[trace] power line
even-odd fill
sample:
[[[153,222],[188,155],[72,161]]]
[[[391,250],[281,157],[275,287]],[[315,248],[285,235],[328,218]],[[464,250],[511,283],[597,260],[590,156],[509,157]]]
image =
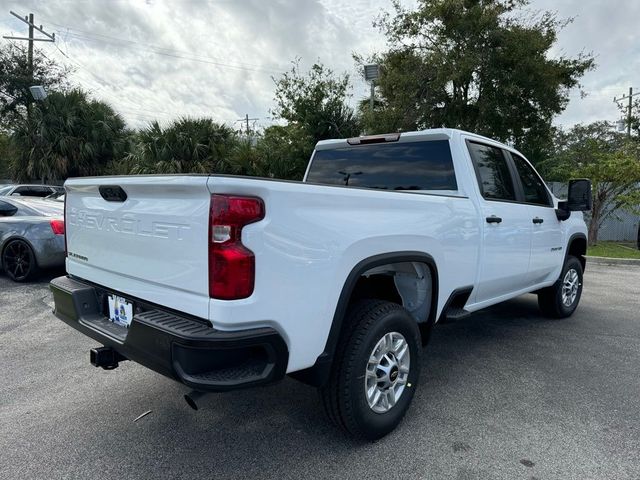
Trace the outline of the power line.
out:
[[[159,50],[158,47],[149,46],[148,48],[138,48],[136,50],[148,52],[163,56],[212,65],[224,68],[236,69],[237,70],[271,74],[280,74],[284,71],[255,67],[250,67],[239,64],[230,64],[217,61],[208,57],[203,57],[192,54],[189,56],[182,55]],[[84,35],[69,33],[70,37],[80,40],[108,43],[124,46],[124,41],[100,39]],[[132,49],[129,45],[128,49]]]
[[[109,40],[113,42],[134,44],[146,47],[152,49],[177,54],[185,54],[193,57],[217,61],[222,60],[218,57],[215,57],[199,55],[189,51],[157,46],[133,40],[120,38],[79,29],[58,24],[51,22],[52,24],[67,29],[64,31],[58,30],[59,33],[64,33],[82,39],[89,40],[104,41]],[[245,62],[236,62],[233,66],[252,67],[258,70],[262,70],[277,73],[281,73],[282,68],[265,68],[264,66]]]
[[[195,54],[191,52],[152,45],[132,40],[115,37],[88,31],[50,21],[51,24],[66,29],[66,31],[58,30],[60,34],[64,33],[72,37],[77,39],[123,45],[130,44],[142,46],[144,51],[148,51],[160,55],[214,65],[226,68],[230,68],[242,70],[275,74],[282,74],[286,69],[274,68],[266,68],[259,65],[242,62],[238,62],[233,64],[219,61],[219,58]]]
[[[68,33],[73,34],[72,30],[81,34],[92,37],[100,37],[125,43],[131,43],[162,50],[178,53],[184,53],[190,55],[195,55],[191,51],[180,50],[173,48],[169,48],[151,45],[143,42],[111,36],[77,28],[77,27],[68,26],[51,21],[48,22],[54,25],[67,29]],[[243,62],[238,62],[238,64],[257,67],[258,68],[263,68],[262,65],[251,64]],[[213,43],[209,38],[208,43],[216,45],[224,48],[224,45]],[[210,58],[217,59],[214,57],[206,57],[203,58]],[[204,57],[201,55],[196,55],[197,56]]]

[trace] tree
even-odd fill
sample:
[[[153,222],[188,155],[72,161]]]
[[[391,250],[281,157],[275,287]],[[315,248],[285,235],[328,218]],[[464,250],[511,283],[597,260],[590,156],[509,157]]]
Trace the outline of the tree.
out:
[[[541,158],[552,137],[551,120],[567,106],[569,89],[578,86],[579,77],[594,66],[593,57],[583,54],[570,58],[563,56],[553,58],[550,52],[556,41],[558,31],[566,24],[553,13],[546,12],[524,17],[517,9],[528,4],[528,0],[419,0],[416,10],[407,10],[394,0],[395,15],[385,14],[376,24],[386,35],[390,49],[368,60],[380,64],[382,73],[378,83],[378,102],[373,114],[362,107],[368,132],[411,130],[444,126],[464,129],[512,143],[535,161]],[[360,64],[365,61],[360,57],[355,58]]]
[[[310,153],[313,149],[313,142],[305,130],[296,124],[290,124],[285,126],[275,125],[266,128],[262,134],[257,137],[255,143],[246,139],[240,140],[229,156],[228,163],[231,173],[235,174],[292,180],[302,180],[309,160]]]
[[[61,180],[71,176],[100,175],[112,160],[123,155],[122,141],[126,131],[124,121],[110,106],[105,103],[89,99],[84,91],[77,89],[64,93],[51,91],[45,101],[34,104],[32,118],[21,120],[17,123],[11,138],[15,153],[12,163],[13,176],[17,181],[54,179]]]
[[[632,100],[631,112],[631,116],[629,118],[628,104],[628,100],[620,100],[617,104],[622,116],[622,123],[624,128],[628,128],[630,122],[631,128],[631,134],[637,139],[640,135],[640,100],[637,100],[635,96]]]
[[[225,173],[229,172],[228,158],[237,141],[235,133],[231,128],[215,122],[208,118],[195,119],[186,117],[177,120],[163,128],[157,121],[152,122],[147,128],[138,133],[135,147],[127,157],[126,162],[133,166],[131,173]]]
[[[294,180],[302,180],[312,151],[314,147],[314,141],[310,134],[303,128],[295,124],[283,126],[271,126],[267,128],[258,144],[257,149],[261,159],[263,167],[260,173],[261,176]]]
[[[592,245],[598,242],[598,232],[604,221],[615,214],[616,210],[620,209],[640,213],[640,145],[632,141],[627,141],[624,135],[615,131],[612,124],[605,122],[598,122],[588,125],[578,125],[567,131],[558,131],[554,140],[556,155],[544,162],[543,166],[547,171],[550,179],[565,181],[571,178],[589,178],[592,182],[593,206],[589,220],[589,243]]]
[[[350,87],[349,76],[345,74],[336,76],[333,71],[320,64],[314,64],[306,74],[302,74],[296,62],[291,70],[275,81],[276,86],[275,97],[276,106],[273,112],[276,117],[284,119],[302,129],[312,140],[312,145],[320,140],[334,138],[344,138],[359,135],[360,131],[359,123],[354,111],[347,103]]]
[[[10,158],[10,139],[8,135],[4,133],[0,132],[0,179],[7,179],[11,177],[9,160]]]
[[[33,80],[30,76],[27,60],[27,47],[6,41],[0,47],[0,129],[12,130],[16,123],[26,119],[27,104],[33,101],[28,87],[35,85],[41,85],[47,90],[65,91],[69,86],[67,78],[71,71],[69,67],[63,66],[45,56],[41,50],[35,48],[33,59]]]

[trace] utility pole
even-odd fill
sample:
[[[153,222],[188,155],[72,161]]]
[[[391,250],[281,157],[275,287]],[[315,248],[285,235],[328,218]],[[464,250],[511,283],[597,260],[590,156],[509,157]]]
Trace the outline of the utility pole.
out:
[[[51,34],[47,33],[43,28],[42,25],[38,26],[34,24],[34,14],[30,12],[28,16],[23,17],[10,10],[10,14],[27,24],[29,28],[27,37],[3,36],[3,39],[24,41],[28,41],[27,63],[28,67],[28,75],[30,86],[32,86],[34,82],[33,46],[34,41],[55,42],[55,33]],[[31,98],[27,96],[27,115],[30,120],[31,114]],[[46,38],[34,38],[34,30],[36,30],[43,34]]]
[[[627,115],[627,137],[631,138],[632,109],[633,105],[633,97],[640,94],[640,92],[633,93],[633,88],[630,86],[628,95],[624,95],[619,98],[614,97],[614,102],[620,106],[622,106],[620,102],[628,98]]]
[[[236,120],[239,122],[246,122],[246,133],[248,137],[250,134],[249,120],[250,121],[257,121],[260,119],[258,118],[249,118],[249,115],[247,114],[246,113],[245,118]]]

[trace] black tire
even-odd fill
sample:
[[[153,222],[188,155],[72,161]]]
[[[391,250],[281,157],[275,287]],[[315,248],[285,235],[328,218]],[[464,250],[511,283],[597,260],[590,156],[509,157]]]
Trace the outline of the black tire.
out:
[[[420,364],[420,333],[416,322],[402,306],[391,302],[376,300],[362,300],[351,307],[345,319],[346,324],[337,348],[329,380],[319,391],[328,417],[337,425],[356,438],[376,440],[391,432],[401,421],[409,407],[418,383]],[[398,374],[397,367],[394,379],[392,368],[387,378],[393,381],[390,388],[403,388],[399,393],[395,403],[388,411],[377,413],[374,408],[387,408],[390,404],[370,406],[367,397],[367,371],[374,347],[378,346],[388,334],[393,334],[400,344],[404,339],[409,348],[408,355],[409,361],[408,372]],[[379,385],[374,375],[369,381],[374,385]],[[389,401],[381,398],[383,404]],[[407,357],[398,355],[398,359]]]
[[[565,318],[571,316],[576,309],[579,303],[583,286],[583,270],[581,262],[575,256],[568,256],[566,260],[559,278],[552,286],[542,289],[538,294],[538,302],[541,312],[546,316],[553,318]],[[570,271],[576,272],[578,284],[575,297],[570,304],[566,304],[563,300],[563,287],[566,279]],[[567,295],[567,299],[573,295]]]
[[[2,252],[2,267],[9,278],[16,282],[24,282],[34,277],[38,269],[35,256],[29,244],[23,240],[17,239],[9,241],[5,246]]]

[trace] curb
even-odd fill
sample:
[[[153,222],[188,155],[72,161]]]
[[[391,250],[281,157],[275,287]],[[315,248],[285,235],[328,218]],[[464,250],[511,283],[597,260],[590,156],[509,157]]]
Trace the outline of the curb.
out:
[[[604,257],[590,256],[586,256],[587,262],[588,264],[609,265],[628,265],[640,267],[640,259],[632,259],[616,258]]]

